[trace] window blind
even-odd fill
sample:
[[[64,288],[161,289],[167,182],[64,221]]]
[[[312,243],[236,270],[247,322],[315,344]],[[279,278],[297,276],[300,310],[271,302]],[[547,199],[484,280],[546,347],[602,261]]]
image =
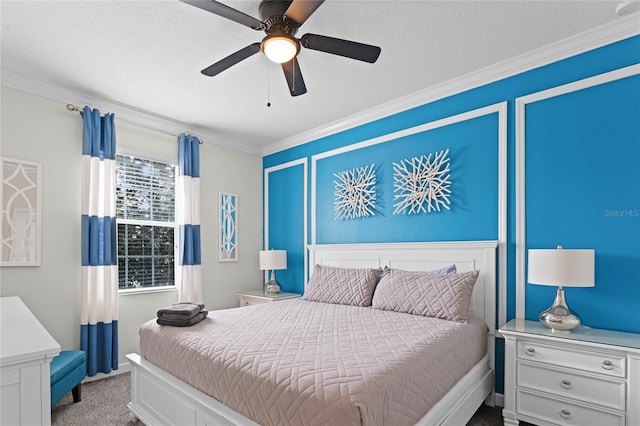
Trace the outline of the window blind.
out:
[[[127,289],[174,285],[175,217],[175,169],[173,165],[126,155],[116,154],[116,209],[117,225],[119,289]]]
[[[118,218],[168,222],[173,222],[175,215],[175,176],[174,165],[118,154],[116,158],[117,164],[117,197],[116,212]]]

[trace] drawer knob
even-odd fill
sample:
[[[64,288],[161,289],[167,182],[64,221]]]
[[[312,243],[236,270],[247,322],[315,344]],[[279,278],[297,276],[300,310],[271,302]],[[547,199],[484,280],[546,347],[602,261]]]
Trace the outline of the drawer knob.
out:
[[[570,389],[572,388],[572,384],[570,380],[565,379],[561,381],[561,386],[566,389]]]
[[[602,364],[602,368],[606,370],[611,370],[615,367],[614,366],[613,362],[609,360],[604,360]]]
[[[566,409],[562,409],[560,412],[560,416],[565,419],[570,419],[571,417],[571,413],[570,411]]]
[[[532,347],[528,347],[530,348],[527,348],[525,352],[526,352],[527,355],[532,356],[535,354],[535,349]]]

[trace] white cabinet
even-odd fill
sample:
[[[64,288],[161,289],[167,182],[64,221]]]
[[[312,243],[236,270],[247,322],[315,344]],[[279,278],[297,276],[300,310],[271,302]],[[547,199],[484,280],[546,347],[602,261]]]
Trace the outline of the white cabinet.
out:
[[[266,293],[261,290],[255,291],[249,291],[237,293],[239,300],[240,307],[253,305],[257,304],[298,298],[302,296],[297,293],[291,293],[283,292],[272,294],[274,293]]]
[[[624,426],[640,425],[640,334],[618,332],[582,327],[571,332],[554,332],[536,321],[512,320],[499,331],[505,336],[505,379],[504,398],[505,406],[503,413],[505,425],[517,425],[520,420],[539,425]]]
[[[50,400],[50,361],[60,353],[60,347],[57,343],[18,297],[1,297],[0,303],[0,425],[49,425],[51,421]]]

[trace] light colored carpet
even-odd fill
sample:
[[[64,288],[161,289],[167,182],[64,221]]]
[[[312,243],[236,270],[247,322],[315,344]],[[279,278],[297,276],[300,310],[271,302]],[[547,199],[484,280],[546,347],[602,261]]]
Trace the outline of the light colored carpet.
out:
[[[81,388],[81,401],[74,404],[71,392],[67,394],[52,407],[52,425],[69,426],[98,426],[109,425],[144,426],[142,422],[132,420],[126,407],[130,399],[130,373],[125,373],[83,384]]]
[[[52,425],[69,426],[100,426],[107,425],[130,426],[144,426],[142,422],[132,420],[126,407],[130,399],[130,373],[124,373],[115,376],[83,384],[81,389],[82,397],[80,403],[73,403],[72,394],[68,393],[52,407]],[[481,406],[467,426],[498,426],[503,424],[500,407]]]

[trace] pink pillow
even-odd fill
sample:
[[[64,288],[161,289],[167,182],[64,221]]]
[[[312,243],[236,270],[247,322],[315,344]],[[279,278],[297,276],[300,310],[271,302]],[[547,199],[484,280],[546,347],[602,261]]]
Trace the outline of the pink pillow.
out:
[[[341,268],[319,265],[315,265],[313,273],[307,285],[302,299],[321,302],[339,304],[361,306],[371,306],[373,292],[380,275],[379,269],[368,268],[364,269],[357,269]]]
[[[372,303],[374,308],[463,322],[467,321],[472,292],[479,273],[478,271],[448,274],[420,273],[404,271],[393,269],[385,269],[376,288]]]

